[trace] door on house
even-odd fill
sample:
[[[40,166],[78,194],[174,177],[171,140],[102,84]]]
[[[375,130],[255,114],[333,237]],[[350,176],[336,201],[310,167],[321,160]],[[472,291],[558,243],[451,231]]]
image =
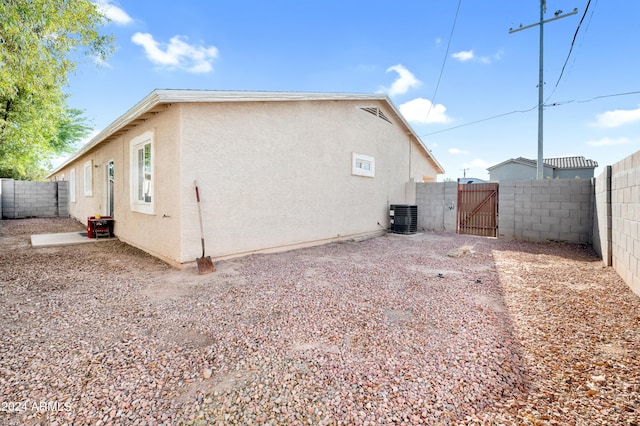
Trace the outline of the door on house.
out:
[[[492,237],[497,237],[498,197],[498,183],[482,183],[478,184],[458,184],[457,232],[463,234]]]
[[[107,163],[105,168],[106,172],[105,181],[106,185],[105,198],[105,215],[113,217],[114,213],[114,161],[112,160]]]

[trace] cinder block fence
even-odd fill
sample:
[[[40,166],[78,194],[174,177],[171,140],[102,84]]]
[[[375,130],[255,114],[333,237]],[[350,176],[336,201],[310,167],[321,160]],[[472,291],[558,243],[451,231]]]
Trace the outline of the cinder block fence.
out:
[[[599,218],[605,219],[608,226],[601,226],[604,230],[600,237],[601,241],[607,240],[607,244],[603,244],[599,247],[594,244],[594,248],[606,259],[611,259],[607,265],[612,266],[631,288],[635,293],[640,295],[640,150],[634,154],[613,165],[596,178],[596,182],[600,179],[611,182],[608,189],[604,184],[604,190],[596,195],[596,204],[606,206],[603,213]]]
[[[498,216],[498,236],[505,238],[532,241],[561,241],[591,244],[593,191],[591,180],[578,180],[560,179],[554,180],[501,181],[499,185]]]
[[[551,240],[591,244],[593,189],[591,180],[544,180],[540,181],[524,180],[500,181],[498,188],[498,237],[538,242]],[[416,203],[418,207],[418,227],[428,230],[451,232],[457,232],[456,213],[456,206],[458,186],[457,182],[443,182],[441,183],[417,183],[416,194]]]
[[[559,241],[592,245],[607,266],[612,266],[636,294],[640,295],[640,150],[612,166],[607,166],[599,176],[590,180],[578,179],[500,181],[498,187],[498,237],[536,242]],[[418,208],[418,228],[437,231],[457,232],[456,211],[452,204],[456,199],[458,184],[454,182],[416,183],[415,197]]]
[[[416,203],[418,207],[418,227],[423,229],[450,232],[456,232],[456,206],[458,186],[456,182],[436,182],[432,183],[418,183],[415,191]]]
[[[3,219],[12,219],[42,217],[65,217],[69,215],[69,191],[68,182],[64,181],[47,182],[22,181],[10,179],[1,179],[1,183],[0,187],[1,193],[0,214]]]

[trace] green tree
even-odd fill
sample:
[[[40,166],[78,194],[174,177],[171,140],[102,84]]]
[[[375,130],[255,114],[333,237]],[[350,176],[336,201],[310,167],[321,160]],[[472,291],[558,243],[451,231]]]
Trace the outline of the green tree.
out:
[[[89,134],[93,128],[89,123],[81,110],[70,108],[66,108],[64,113],[60,118],[55,137],[51,140],[51,144],[58,153],[71,153],[74,149],[75,143],[81,140]]]
[[[82,56],[103,62],[113,49],[113,37],[99,34],[99,30],[106,19],[91,0],[0,0],[0,177],[27,178],[36,178],[42,175],[42,169],[52,157],[69,149],[87,129],[79,111],[68,109],[63,89],[67,82],[68,76]]]

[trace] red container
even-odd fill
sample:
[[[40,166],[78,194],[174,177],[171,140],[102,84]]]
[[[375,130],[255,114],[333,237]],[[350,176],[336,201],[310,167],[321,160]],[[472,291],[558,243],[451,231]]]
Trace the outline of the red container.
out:
[[[87,218],[87,234],[88,238],[95,238],[95,222],[96,218],[95,216],[91,216]],[[100,216],[100,219],[112,219],[112,217],[110,216]]]

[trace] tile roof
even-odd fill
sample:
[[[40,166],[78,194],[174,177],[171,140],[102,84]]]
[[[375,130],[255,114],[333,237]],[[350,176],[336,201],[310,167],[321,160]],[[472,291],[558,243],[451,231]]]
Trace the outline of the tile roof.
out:
[[[598,163],[595,161],[590,159],[586,159],[582,156],[574,156],[572,157],[566,157],[550,158],[544,159],[545,163],[559,169],[567,169],[590,168],[594,168],[598,166]]]
[[[586,159],[582,156],[574,156],[570,157],[547,158],[542,160],[545,167],[549,167],[557,169],[571,169],[592,168],[596,168],[599,164],[595,161],[590,159]],[[533,167],[537,167],[537,160],[528,159],[523,157],[519,157],[517,158],[508,160],[490,167],[486,170],[491,170],[508,163],[513,162],[524,164]]]

